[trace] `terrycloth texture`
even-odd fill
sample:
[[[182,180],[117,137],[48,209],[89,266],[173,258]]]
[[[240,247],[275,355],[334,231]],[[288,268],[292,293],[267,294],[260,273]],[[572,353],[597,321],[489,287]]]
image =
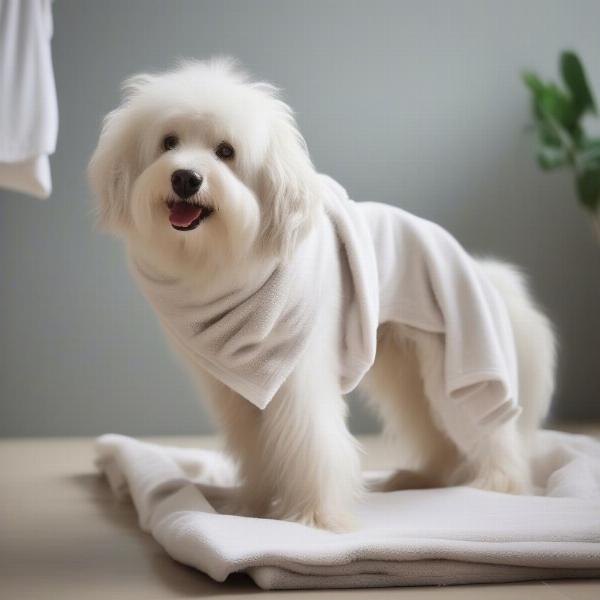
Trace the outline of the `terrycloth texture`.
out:
[[[292,371],[308,340],[319,304],[321,286],[315,283],[322,281],[323,263],[318,258],[331,251],[327,247],[331,242],[330,237],[321,238],[315,234],[299,247],[290,263],[284,267],[274,264],[248,288],[234,289],[207,302],[199,297],[195,282],[162,277],[130,256],[130,267],[143,293],[156,310],[162,324],[189,360],[207,371],[261,409],[266,406]],[[312,279],[316,285],[306,285]]]
[[[116,435],[105,435],[97,440],[97,464],[107,476],[115,495],[122,498],[130,494],[137,509],[141,528],[152,534],[172,558],[203,571],[217,581],[224,581],[231,572],[246,571],[261,588],[310,588],[365,587],[519,581],[533,579],[600,576],[600,443],[582,436],[542,431],[538,436],[533,468],[538,496],[512,496],[462,487],[368,494],[356,510],[360,526],[354,533],[334,534],[288,522],[220,514],[216,511],[231,497],[236,472],[227,458],[219,452],[163,447]]]
[[[378,324],[392,321],[439,334],[445,345],[444,397],[431,399],[452,438],[466,450],[487,430],[517,415],[515,352],[511,326],[501,299],[471,258],[447,232],[432,223],[389,205],[351,202],[342,187],[328,177],[322,176],[325,213],[309,236],[302,242],[289,264],[276,264],[247,289],[234,290],[207,303],[200,300],[192,282],[161,277],[133,258],[131,262],[133,272],[146,298],[155,308],[163,324],[190,359],[261,409],[265,407],[295,367],[311,335],[319,300],[335,270],[341,270],[343,290],[340,388],[345,394],[355,388],[374,361]]]
[[[3,0],[0,4],[0,186],[31,194],[41,198],[47,198],[51,190],[49,155],[55,151],[58,123],[58,114],[50,45],[52,34],[51,0]]]

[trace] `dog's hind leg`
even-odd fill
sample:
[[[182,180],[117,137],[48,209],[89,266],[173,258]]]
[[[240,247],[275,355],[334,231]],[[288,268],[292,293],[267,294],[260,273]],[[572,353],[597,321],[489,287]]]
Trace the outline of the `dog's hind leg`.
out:
[[[399,463],[403,463],[403,467],[395,472],[386,480],[375,485],[376,489],[383,491],[406,489],[436,487],[444,485],[450,473],[455,469],[459,456],[456,448],[435,423],[425,391],[417,357],[415,344],[412,338],[410,329],[386,323],[379,328],[376,360],[361,385],[369,399],[381,416],[385,434],[403,455],[399,457]]]

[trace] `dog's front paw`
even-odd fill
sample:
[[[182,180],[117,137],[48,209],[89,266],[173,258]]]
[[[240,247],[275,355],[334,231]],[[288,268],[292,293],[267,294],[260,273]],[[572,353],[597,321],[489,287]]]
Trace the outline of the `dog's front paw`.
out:
[[[264,518],[270,510],[271,502],[267,495],[263,494],[253,494],[249,493],[247,488],[238,488],[232,495],[230,492],[226,499],[214,506],[218,512],[225,514],[247,517],[258,518]]]
[[[299,522],[309,526],[330,531],[336,533],[345,533],[356,529],[356,523],[352,515],[348,513],[336,513],[338,514],[318,512],[319,511],[307,514],[300,518]]]
[[[481,472],[474,477],[467,485],[474,488],[489,491],[519,495],[526,495],[531,493],[531,484],[527,476],[523,474],[510,473],[502,468],[496,468],[493,470]]]
[[[311,527],[330,531],[336,533],[345,533],[355,530],[357,526],[355,519],[350,513],[342,511],[328,512],[316,509],[304,512],[299,514],[287,515],[272,515],[272,517],[281,520],[287,520]]]
[[[420,472],[412,470],[397,470],[384,479],[375,481],[368,485],[368,489],[372,492],[389,492],[405,490],[424,489],[439,487],[441,484],[437,479]]]

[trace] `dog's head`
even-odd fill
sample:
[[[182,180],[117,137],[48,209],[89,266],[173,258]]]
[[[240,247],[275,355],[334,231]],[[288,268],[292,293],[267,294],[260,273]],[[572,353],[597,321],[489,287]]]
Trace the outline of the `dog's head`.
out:
[[[318,178],[310,161],[303,138],[298,131],[290,108],[278,98],[276,89],[268,84],[251,82],[228,60],[185,63],[175,70],[160,75],[138,75],[125,82],[123,104],[106,117],[100,139],[89,166],[90,181],[98,199],[98,221],[104,229],[183,259],[210,261],[237,260],[258,250],[288,256],[311,225],[318,202]]]

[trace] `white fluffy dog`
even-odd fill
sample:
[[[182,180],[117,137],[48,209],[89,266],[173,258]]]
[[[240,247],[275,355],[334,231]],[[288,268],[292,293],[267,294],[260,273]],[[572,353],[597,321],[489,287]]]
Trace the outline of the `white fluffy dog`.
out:
[[[108,115],[90,167],[91,184],[98,198],[98,213],[100,225],[125,239],[130,259],[165,280],[183,281],[196,303],[203,304],[254,285],[274,265],[286,265],[323,213],[320,176],[315,171],[289,107],[281,101],[272,85],[251,82],[227,60],[187,63],[165,74],[136,76],[126,81],[124,103]],[[237,459],[242,484],[239,510],[247,514],[292,520],[332,530],[344,530],[351,521],[352,503],[362,489],[358,446],[346,428],[346,409],[338,374],[342,289],[339,277],[334,276],[314,315],[315,325],[297,362],[268,405],[261,410],[197,363],[166,326],[174,347],[186,358],[224,433],[229,451]],[[526,493],[529,488],[528,443],[546,414],[553,390],[555,345],[551,326],[532,302],[520,274],[499,262],[478,261],[477,266],[503,299],[514,333],[521,414],[482,436],[467,452],[445,429],[430,401],[439,383],[433,375],[443,369],[444,358],[439,335],[402,324],[382,323],[378,329],[376,357],[362,384],[381,415],[385,430],[395,434],[411,447],[418,463],[413,470],[398,470],[383,485],[384,489],[465,484],[502,492]]]

